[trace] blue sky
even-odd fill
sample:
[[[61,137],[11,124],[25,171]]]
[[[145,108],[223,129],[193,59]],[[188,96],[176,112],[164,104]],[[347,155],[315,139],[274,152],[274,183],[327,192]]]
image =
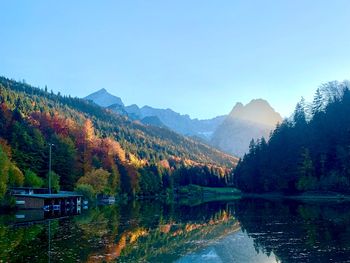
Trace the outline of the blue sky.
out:
[[[255,98],[265,98],[284,116],[288,116],[301,96],[311,99],[314,92],[321,83],[333,80],[350,79],[350,0],[321,1],[301,0],[279,1],[208,1],[204,0],[148,1],[23,1],[0,1],[0,74],[17,80],[24,79],[31,84],[42,87],[46,85],[54,91],[81,97],[103,87],[121,97],[126,104],[149,105],[162,108],[171,108],[181,113],[188,113],[191,117],[206,118],[228,113],[237,101],[246,103]]]

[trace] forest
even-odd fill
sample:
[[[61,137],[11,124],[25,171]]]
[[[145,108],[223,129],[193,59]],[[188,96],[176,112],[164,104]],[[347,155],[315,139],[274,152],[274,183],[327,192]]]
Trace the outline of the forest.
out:
[[[7,203],[6,193],[10,187],[20,186],[46,187],[49,170],[49,145],[52,144],[52,187],[56,190],[76,190],[92,198],[100,194],[131,196],[148,196],[162,193],[171,194],[180,186],[194,183],[204,186],[226,186],[232,184],[232,169],[237,163],[237,159],[212,148],[201,142],[177,134],[165,128],[142,124],[100,107],[89,101],[49,92],[47,88],[42,89],[28,85],[24,81],[20,82],[1,77],[0,82],[0,202]]]
[[[294,194],[308,192],[334,192],[346,194],[350,192],[350,86],[348,81],[343,82],[331,82],[323,85],[317,90],[311,103],[306,103],[303,98],[296,106],[294,113],[291,118],[284,120],[272,133],[268,141],[262,139],[250,142],[250,150],[238,164],[234,172],[234,185],[245,192],[258,193],[278,192],[288,194]]]

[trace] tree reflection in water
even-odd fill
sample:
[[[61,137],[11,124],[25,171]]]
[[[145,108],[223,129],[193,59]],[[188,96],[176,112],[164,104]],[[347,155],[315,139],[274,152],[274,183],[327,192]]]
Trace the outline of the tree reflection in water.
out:
[[[239,229],[239,225],[233,216],[229,206],[225,203],[210,203],[192,207],[186,206],[168,205],[156,202],[134,202],[123,205],[99,207],[93,208],[78,216],[55,220],[51,220],[50,229],[45,222],[36,224],[18,225],[13,225],[10,219],[0,225],[0,259],[4,261],[23,261],[48,262],[48,255],[51,255],[51,262],[61,261],[66,262],[78,261],[89,262],[119,261],[126,262],[132,262],[155,261],[160,262],[173,260],[212,241]],[[51,238],[48,242],[49,229]],[[51,248],[48,254],[49,242]]]
[[[307,203],[289,200],[279,201],[272,201],[252,199],[245,199],[235,203],[235,214],[240,223],[242,228],[249,236],[253,238],[256,249],[268,254],[273,252],[278,257],[281,262],[293,263],[306,262],[350,262],[350,204],[346,203],[323,203],[319,202]]]
[[[229,202],[214,202],[193,206],[172,204],[170,205],[157,202],[132,202],[128,204],[91,208],[79,216],[50,220],[50,253],[48,253],[49,244],[48,239],[49,230],[47,222],[22,225],[18,225],[8,216],[0,216],[0,261],[9,262],[48,262],[48,255],[51,254],[51,262],[156,262],[171,262],[188,258],[194,255],[208,256],[213,247],[224,258],[244,260],[249,254],[273,255],[270,259],[277,257],[282,262],[346,262],[350,257],[350,205],[345,203],[305,203],[294,201],[270,201],[254,199],[245,199]],[[245,246],[245,254],[241,254]],[[239,252],[242,257],[236,257]]]

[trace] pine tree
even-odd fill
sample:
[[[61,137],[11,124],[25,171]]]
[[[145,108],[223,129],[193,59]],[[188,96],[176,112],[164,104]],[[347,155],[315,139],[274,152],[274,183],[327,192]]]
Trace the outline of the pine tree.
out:
[[[314,115],[322,110],[323,110],[323,99],[320,89],[318,88],[315,93],[312,105],[312,113],[313,117]]]
[[[295,125],[299,125],[304,126],[306,123],[305,106],[305,99],[302,97],[300,101],[300,102],[297,103],[293,116],[293,118]]]

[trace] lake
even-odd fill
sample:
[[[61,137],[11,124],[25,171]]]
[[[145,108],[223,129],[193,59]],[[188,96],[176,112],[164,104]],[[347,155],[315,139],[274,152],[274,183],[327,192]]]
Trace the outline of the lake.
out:
[[[334,202],[325,203],[284,200],[242,199],[229,201],[218,201],[199,204],[191,202],[183,202],[172,204],[146,201],[115,205],[89,208],[78,215],[54,218],[39,211],[20,211],[15,214],[0,216],[0,262],[182,262],[255,262],[259,263],[278,262],[350,262],[350,203]]]

